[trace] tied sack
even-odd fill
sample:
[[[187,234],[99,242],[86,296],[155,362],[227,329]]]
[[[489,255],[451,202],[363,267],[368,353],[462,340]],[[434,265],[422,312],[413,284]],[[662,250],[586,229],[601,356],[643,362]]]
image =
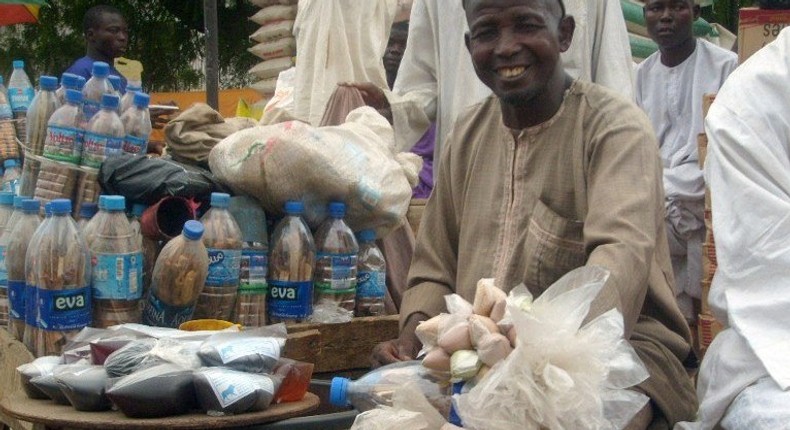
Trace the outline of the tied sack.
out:
[[[239,193],[247,194],[258,199],[267,211],[280,214],[285,201],[299,199],[305,203],[305,219],[312,228],[316,228],[326,216],[326,204],[333,199],[346,202],[348,208],[346,222],[355,231],[372,228],[382,234],[402,224],[409,205],[412,189],[409,178],[414,178],[421,167],[419,162],[393,152],[394,140],[392,126],[371,107],[361,107],[350,112],[343,125],[328,127],[315,127],[295,121],[247,129],[229,136],[212,149],[209,159],[210,168],[220,181]]]

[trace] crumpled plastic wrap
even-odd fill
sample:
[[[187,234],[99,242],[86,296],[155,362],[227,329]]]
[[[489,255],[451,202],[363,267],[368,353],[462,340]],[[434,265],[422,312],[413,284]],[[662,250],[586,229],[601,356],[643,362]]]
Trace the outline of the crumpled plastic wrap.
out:
[[[447,424],[445,420],[427,399],[416,384],[409,383],[395,390],[392,397],[393,407],[382,406],[359,414],[350,430],[401,430],[405,429],[416,430],[438,430]]]
[[[535,300],[528,312],[523,310],[524,296],[529,294],[525,287],[509,297],[507,317],[511,319],[516,333],[516,347],[508,357],[494,366],[488,374],[466,393],[454,396],[454,404],[466,428],[491,430],[530,429],[622,429],[649,399],[644,395],[627,389],[645,380],[649,375],[630,344],[623,339],[624,327],[621,314],[616,310],[609,311],[582,326],[593,300],[601,290],[609,275],[607,270],[597,267],[583,267],[567,274]]]
[[[212,149],[209,159],[211,170],[221,182],[237,192],[255,197],[269,213],[281,214],[284,203],[289,200],[299,199],[305,204],[305,218],[311,228],[315,228],[327,217],[326,208],[330,200],[344,201],[347,206],[346,222],[353,230],[374,229],[382,236],[403,223],[410,203],[413,184],[408,181],[416,179],[421,166],[421,159],[415,155],[401,154],[395,157],[393,129],[388,122],[371,107],[361,107],[349,113],[344,124],[330,127],[315,127],[295,121],[251,128],[236,133],[223,140]]]

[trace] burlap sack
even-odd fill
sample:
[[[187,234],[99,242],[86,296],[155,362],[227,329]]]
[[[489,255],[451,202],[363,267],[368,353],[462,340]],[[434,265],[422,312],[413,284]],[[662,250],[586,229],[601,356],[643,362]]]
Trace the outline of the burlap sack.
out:
[[[240,130],[251,127],[256,125],[255,121],[249,118],[234,118],[224,119],[221,115],[206,104],[198,103],[183,112],[167,124],[164,130],[169,153],[175,161],[206,167],[209,153],[214,146],[221,140]]]
[[[225,139],[215,146],[209,157],[209,165],[219,181],[239,192],[257,198],[266,210],[279,215],[286,200],[301,199],[306,207],[305,220],[315,229],[326,216],[326,205],[331,200],[345,201],[348,208],[346,221],[354,231],[370,228],[378,230],[380,236],[405,222],[405,215],[409,205],[412,187],[405,172],[414,177],[421,167],[421,162],[402,155],[396,157],[393,151],[394,142],[393,131],[389,123],[372,108],[362,107],[351,112],[343,125],[332,127],[315,127],[295,121],[243,130]]]

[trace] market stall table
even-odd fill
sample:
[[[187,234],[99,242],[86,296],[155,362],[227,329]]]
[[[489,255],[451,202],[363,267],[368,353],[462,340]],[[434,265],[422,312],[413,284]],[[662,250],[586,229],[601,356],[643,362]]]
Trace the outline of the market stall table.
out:
[[[163,418],[137,419],[128,418],[118,411],[98,412],[78,412],[70,406],[57,405],[48,400],[33,400],[28,398],[21,392],[16,392],[0,400],[0,412],[18,420],[43,425],[43,429],[104,429],[111,428],[120,430],[145,429],[203,429],[234,428],[266,423],[303,415],[318,408],[319,397],[309,392],[302,401],[273,405],[264,411],[237,415],[221,416],[209,416],[203,413],[197,413]]]

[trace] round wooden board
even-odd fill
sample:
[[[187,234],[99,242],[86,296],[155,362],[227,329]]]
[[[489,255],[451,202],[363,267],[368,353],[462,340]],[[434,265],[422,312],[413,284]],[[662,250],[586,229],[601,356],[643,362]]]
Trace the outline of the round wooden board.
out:
[[[320,400],[315,394],[307,393],[303,401],[273,405],[265,411],[235,415],[215,417],[199,413],[163,418],[137,419],[128,418],[118,411],[96,412],[79,412],[68,406],[57,405],[48,400],[32,400],[20,393],[16,393],[0,401],[0,410],[10,416],[23,421],[38,423],[57,428],[62,427],[81,429],[117,429],[121,430],[144,429],[199,429],[235,427],[266,423],[299,416],[318,408]]]

